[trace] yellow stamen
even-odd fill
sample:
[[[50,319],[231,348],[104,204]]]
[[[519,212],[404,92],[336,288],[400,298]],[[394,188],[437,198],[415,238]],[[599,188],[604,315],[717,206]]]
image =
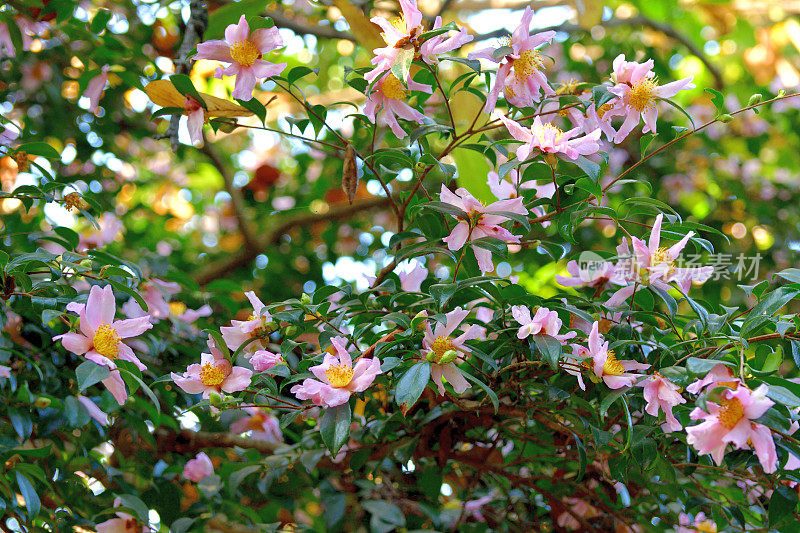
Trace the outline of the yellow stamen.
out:
[[[431,348],[435,355],[437,360],[440,360],[444,355],[447,351],[455,350],[452,340],[448,337],[440,336],[435,338],[434,342],[432,344]]]
[[[730,399],[724,399],[720,402],[718,415],[718,419],[721,425],[731,431],[744,416],[744,409],[741,401],[737,398],[732,398]]]
[[[119,348],[120,338],[116,330],[111,325],[103,324],[96,329],[93,339],[93,345],[95,350],[102,355],[110,359],[115,359],[119,353]]]
[[[231,56],[234,61],[246,67],[251,67],[261,55],[259,50],[254,43],[249,40],[242,40],[234,43],[229,47]]]
[[[223,368],[212,363],[207,363],[202,366],[200,373],[200,380],[205,386],[212,387],[217,387],[225,380],[226,374],[224,368]]]
[[[554,137],[553,142],[558,143],[561,139],[563,135],[563,131],[559,128],[550,123],[546,123],[540,128],[536,128],[532,133],[536,138],[539,144],[544,144],[547,142],[546,137],[549,137],[548,133],[554,133]]]
[[[392,74],[388,74],[383,83],[381,89],[382,93],[388,98],[399,100],[406,98],[407,92],[397,78]]]
[[[171,313],[175,315],[181,315],[187,311],[187,307],[184,303],[180,302],[170,302],[169,305]]]
[[[718,529],[715,523],[711,520],[706,520],[699,524],[694,524],[693,526],[697,532],[702,533],[717,533]]]
[[[633,84],[627,98],[629,104],[639,112],[643,112],[649,108],[655,106],[656,92],[658,82],[656,77],[646,79],[642,79]]]
[[[607,358],[603,366],[603,373],[607,375],[612,375],[616,376],[620,375],[624,373],[625,369],[623,365],[615,356],[614,351],[608,351]]]
[[[354,372],[352,367],[345,364],[341,364],[339,365],[331,366],[324,372],[331,386],[338,388],[346,387],[352,380]]]
[[[598,117],[602,119],[605,113],[612,109],[613,105],[612,103],[606,103],[601,106],[597,109],[597,113]]]
[[[556,91],[556,95],[567,94],[573,94],[577,92],[577,88],[580,83],[580,81],[575,78],[572,78],[562,84]]]
[[[400,33],[404,34],[408,33],[407,23],[403,17],[396,17],[390,20],[390,24],[396,28]]]
[[[516,79],[526,80],[532,77],[537,72],[544,69],[544,56],[537,50],[527,50],[520,53],[520,58],[513,60],[513,65]]]

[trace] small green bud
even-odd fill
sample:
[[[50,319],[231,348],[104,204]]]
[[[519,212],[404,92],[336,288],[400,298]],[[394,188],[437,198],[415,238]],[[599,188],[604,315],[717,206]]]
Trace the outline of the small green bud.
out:
[[[786,95],[786,91],[785,89],[781,89],[778,93],[777,95],[778,97],[782,97]]]
[[[310,296],[308,294],[304,293],[300,296],[300,301],[302,305],[311,305],[312,301]]]
[[[414,169],[417,174],[419,174],[423,172],[425,170],[426,166],[425,164],[421,162],[417,162],[415,165],[415,169]]]
[[[762,95],[763,94],[757,93],[751,96],[748,102],[748,106],[752,106],[757,104],[761,102],[762,100]]]
[[[284,329],[285,336],[289,337],[293,337],[298,334],[297,333],[298,331],[296,326],[290,325]]]
[[[426,359],[430,362],[435,362],[436,356],[436,354],[432,351],[431,351],[426,354]]]
[[[447,350],[442,356],[439,360],[437,364],[447,364],[453,362],[458,357],[458,352],[454,350]]]
[[[37,397],[34,403],[34,406],[39,409],[43,409],[48,407],[52,404],[50,398],[42,397]]]
[[[723,114],[718,117],[718,120],[723,123],[728,123],[732,121],[733,120],[733,116],[729,114]]]
[[[220,394],[216,392],[211,392],[209,396],[209,401],[210,405],[217,407],[222,405],[224,401],[223,396]]]
[[[412,320],[412,324],[415,331],[420,332],[424,332],[426,327],[427,311],[421,311],[415,315]]]

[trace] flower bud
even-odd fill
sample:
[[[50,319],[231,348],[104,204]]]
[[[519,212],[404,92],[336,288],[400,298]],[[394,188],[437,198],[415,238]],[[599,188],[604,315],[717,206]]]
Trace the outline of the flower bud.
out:
[[[275,321],[271,321],[266,323],[265,322],[264,328],[267,333],[271,333],[277,330],[279,327],[278,323]]]
[[[454,350],[447,350],[436,363],[441,364],[447,364],[453,362],[458,357],[458,352]]]
[[[426,166],[422,161],[416,163],[414,169],[417,174],[421,173],[425,170]]]
[[[303,305],[311,305],[312,301],[310,296],[306,293],[302,293],[301,297],[300,298],[300,303]]]
[[[34,402],[34,407],[38,408],[39,409],[43,409],[49,407],[51,404],[51,399],[46,397],[37,397],[35,401]]]
[[[209,401],[210,405],[214,406],[218,406],[222,405],[224,400],[221,394],[220,394],[216,392],[211,392],[209,396]]]
[[[751,96],[748,102],[748,106],[752,106],[757,104],[761,102],[762,100],[762,95],[763,94],[757,93]]]
[[[556,168],[558,164],[558,159],[554,154],[550,153],[545,153],[544,155],[544,159],[546,163],[546,164],[552,168]]]
[[[432,351],[431,351],[426,354],[426,359],[430,362],[435,362],[436,358],[436,354]]]
[[[777,96],[780,97],[784,97],[786,95],[786,91],[785,89],[781,89],[778,93]]]
[[[298,334],[297,333],[297,327],[292,325],[288,326],[284,329],[285,336],[289,337],[293,337]]]
[[[412,328],[417,332],[424,332],[426,326],[427,312],[423,310],[418,313],[413,317],[412,322]]]
[[[728,123],[732,121],[733,120],[733,116],[729,114],[723,114],[718,117],[718,120],[723,123]]]

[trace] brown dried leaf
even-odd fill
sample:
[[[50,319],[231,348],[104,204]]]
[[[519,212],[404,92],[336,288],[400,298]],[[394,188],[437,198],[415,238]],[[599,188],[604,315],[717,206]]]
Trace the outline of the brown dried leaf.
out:
[[[352,204],[355,198],[359,180],[357,174],[356,155],[355,150],[351,144],[348,144],[345,151],[343,167],[342,182],[342,189],[347,196],[350,204]]]
[[[185,96],[178,91],[170,81],[166,80],[156,80],[151,82],[145,87],[145,91],[153,103],[163,107],[184,107]],[[218,117],[229,118],[254,116],[254,113],[233,102],[204,93],[200,93],[207,107],[206,115],[209,117]]]

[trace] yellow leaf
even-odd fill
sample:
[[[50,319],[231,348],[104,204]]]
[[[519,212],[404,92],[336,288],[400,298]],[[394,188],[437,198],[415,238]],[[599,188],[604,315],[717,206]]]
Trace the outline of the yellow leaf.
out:
[[[169,80],[156,80],[151,82],[145,87],[145,91],[152,102],[163,107],[184,107],[185,96],[178,91]],[[200,93],[207,107],[206,115],[210,117],[220,117],[229,118],[253,116],[254,113],[233,102],[204,93]]]
[[[339,9],[349,25],[354,36],[359,44],[371,51],[385,46],[385,42],[381,36],[380,28],[368,20],[362,10],[355,6],[348,0],[333,0],[333,4]]]

